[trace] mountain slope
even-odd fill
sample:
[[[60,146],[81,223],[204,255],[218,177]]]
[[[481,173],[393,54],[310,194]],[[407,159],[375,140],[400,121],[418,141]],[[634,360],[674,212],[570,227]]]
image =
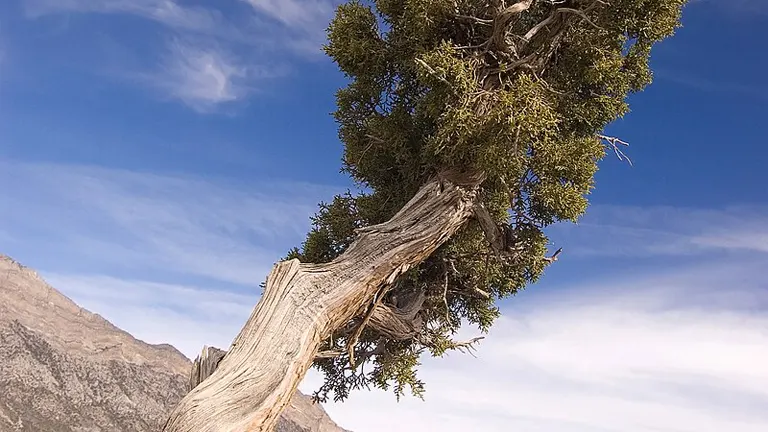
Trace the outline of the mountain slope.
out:
[[[0,432],[34,431],[59,432],[139,432],[159,430],[167,415],[186,392],[191,362],[170,345],[151,345],[136,339],[99,316],[82,308],[47,284],[33,271],[0,254]],[[331,421],[320,406],[314,404],[304,395],[296,394],[278,425],[278,432],[338,432],[342,430]]]

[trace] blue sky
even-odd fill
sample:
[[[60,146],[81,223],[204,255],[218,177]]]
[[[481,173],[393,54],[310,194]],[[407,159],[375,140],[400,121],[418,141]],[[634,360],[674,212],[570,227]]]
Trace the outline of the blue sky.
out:
[[[0,250],[42,273],[56,288],[147,342],[171,342],[192,358],[203,344],[227,347],[257,300],[257,286],[276,259],[301,241],[318,201],[327,200],[351,184],[339,171],[341,148],[331,116],[334,92],[345,80],[319,50],[336,0],[13,0],[0,2],[0,185]],[[768,110],[768,89],[763,78],[768,67],[763,44],[768,38],[768,2],[761,0],[696,0],[685,11],[684,28],[654,51],[653,63],[657,79],[648,90],[632,97],[632,112],[608,131],[630,142],[633,168],[609,157],[602,165],[588,215],[577,225],[559,225],[550,231],[553,241],[566,251],[538,284],[502,304],[503,317],[474,357],[459,355],[424,362],[423,373],[428,385],[427,401],[406,400],[397,405],[389,394],[361,391],[345,404],[325,407],[341,425],[357,431],[412,430],[567,431],[763,431],[768,429],[768,385],[768,286],[762,273],[768,261],[768,195],[761,179],[768,156],[764,131]],[[310,391],[319,378],[311,373],[302,388]]]

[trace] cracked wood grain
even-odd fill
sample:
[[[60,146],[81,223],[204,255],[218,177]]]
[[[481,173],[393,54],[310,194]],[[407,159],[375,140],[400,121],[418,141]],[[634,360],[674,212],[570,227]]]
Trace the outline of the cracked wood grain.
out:
[[[321,342],[368,306],[377,291],[407,269],[420,263],[453,235],[473,215],[477,192],[484,176],[451,174],[428,181],[398,213],[385,223],[360,229],[358,239],[340,256],[328,264],[301,264],[297,259],[277,263],[267,278],[264,294],[227,353],[217,364],[217,368],[184,398],[170,416],[163,432],[270,432],[318,353]]]

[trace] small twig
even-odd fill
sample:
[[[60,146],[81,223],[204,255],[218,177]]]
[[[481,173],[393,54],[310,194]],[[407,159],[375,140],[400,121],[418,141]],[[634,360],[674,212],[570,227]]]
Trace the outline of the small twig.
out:
[[[444,264],[444,284],[443,299],[445,307],[445,315],[446,323],[450,325],[450,311],[449,304],[447,299],[449,280],[447,265]]]
[[[444,77],[438,74],[438,72],[436,71],[424,61],[422,59],[416,58],[415,61],[417,63],[421,66],[426,69],[428,73],[447,85],[451,90],[452,92],[456,93],[456,91],[452,84]]]
[[[549,257],[545,257],[544,260],[548,262],[550,264],[556,261],[557,261],[559,255],[562,253],[563,249],[561,246],[555,253]]]
[[[584,11],[576,9],[568,8],[559,8],[558,10],[559,12],[563,12],[572,13],[577,15],[584,19],[585,21],[594,27],[599,30],[604,30],[603,28],[599,26],[589,19],[589,18]]]
[[[477,17],[465,15],[456,15],[455,14],[456,18],[468,20],[473,21],[479,24],[488,25],[492,25],[494,20],[490,19],[482,19]]]
[[[374,296],[372,303],[364,318],[351,337],[347,342],[347,349],[349,357],[349,362],[352,369],[356,369],[354,350],[354,348],[358,341],[365,327],[372,317],[377,305],[383,300],[384,296],[391,286],[387,284],[387,286],[378,291]]]
[[[627,161],[631,167],[633,164],[631,160],[619,147],[620,146],[630,147],[630,144],[615,137],[608,136],[604,135],[598,135],[599,139],[608,143],[620,161]]]
[[[344,354],[344,351],[336,350],[332,350],[334,351],[321,351],[316,354],[315,358],[318,359],[326,359],[335,358],[339,357]]]
[[[475,349],[474,345],[479,341],[485,339],[481,335],[480,337],[476,337],[468,341],[460,342],[452,342],[452,343],[449,349],[454,349],[466,354],[470,354],[474,357],[476,357],[474,353]]]

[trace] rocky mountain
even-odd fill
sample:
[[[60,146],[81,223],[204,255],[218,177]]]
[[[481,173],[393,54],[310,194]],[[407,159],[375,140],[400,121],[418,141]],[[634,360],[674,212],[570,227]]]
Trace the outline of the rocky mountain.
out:
[[[187,391],[187,384],[192,365],[191,361],[170,345],[151,345],[138,340],[101,317],[78,306],[71,300],[50,286],[33,271],[0,254],[0,432],[146,432],[159,430],[167,415]],[[320,405],[313,404],[307,396],[297,393],[278,424],[277,432],[344,432],[327,415]]]

